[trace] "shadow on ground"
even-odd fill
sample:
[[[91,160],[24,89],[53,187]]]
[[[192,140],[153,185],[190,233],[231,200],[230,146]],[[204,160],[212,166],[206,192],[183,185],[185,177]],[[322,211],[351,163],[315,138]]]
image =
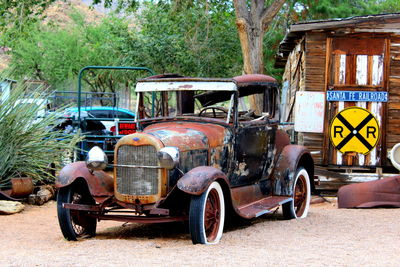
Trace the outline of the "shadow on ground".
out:
[[[110,227],[104,230],[98,231],[95,238],[102,239],[126,239],[126,240],[139,238],[144,239],[156,239],[160,238],[165,239],[185,239],[190,240],[190,236],[188,222],[178,222],[154,224],[147,224],[127,223],[120,226]],[[257,224],[269,221],[283,220],[283,215],[279,212],[275,211],[275,212],[261,216],[257,218],[249,220],[244,219],[231,215],[225,219],[224,233],[237,231],[241,229],[245,229]]]

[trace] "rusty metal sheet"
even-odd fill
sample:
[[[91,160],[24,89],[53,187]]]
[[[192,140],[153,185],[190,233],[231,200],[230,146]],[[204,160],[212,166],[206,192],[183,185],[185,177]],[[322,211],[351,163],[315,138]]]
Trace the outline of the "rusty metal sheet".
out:
[[[82,161],[78,161],[68,165],[63,168],[60,172],[55,184],[58,188],[62,187],[67,186],[72,183],[78,178],[82,178],[86,180],[91,194],[93,197],[97,197],[112,196],[114,190],[113,185],[114,181],[112,177],[103,171],[94,171],[92,174],[86,166],[86,163]]]
[[[261,190],[260,186],[258,184],[254,184],[252,185],[244,186],[232,188],[231,191],[232,204],[239,209],[247,204],[255,202],[266,197],[264,193]]]
[[[180,190],[192,195],[201,195],[208,187],[212,182],[216,180],[221,179],[225,181],[228,186],[229,184],[228,179],[224,173],[218,169],[212,167],[206,166],[201,166],[193,169],[187,173],[178,181],[177,186]]]
[[[101,211],[101,207],[98,205],[91,205],[77,204],[67,203],[63,203],[63,208],[68,209],[74,210],[85,211],[99,212]]]
[[[20,178],[11,178],[11,182],[12,188],[10,196],[14,198],[18,198],[25,197],[32,193],[34,189],[34,185],[31,177],[22,177]]]
[[[219,146],[223,144],[227,129],[220,125],[204,123],[186,122],[166,122],[151,125],[145,128],[144,132],[158,137],[163,142],[165,146],[178,146],[182,152],[183,151],[198,149],[211,148]]]
[[[139,223],[144,223],[142,224],[151,223],[167,223],[172,222],[183,221],[188,220],[188,216],[181,216],[167,217],[169,216],[163,217],[152,217],[140,216],[118,215],[92,215],[90,214],[88,215],[96,218],[100,220],[111,220],[124,222]]]
[[[311,156],[306,148],[302,146],[298,145],[289,145],[284,148],[277,161],[275,165],[274,176],[275,184],[274,195],[292,195],[294,176],[296,169],[299,165],[304,165],[303,167],[306,169],[311,178],[313,178],[314,172],[313,166],[313,161]],[[312,189],[314,189],[314,186],[312,182]]]
[[[239,94],[239,98],[240,97],[251,95],[257,93],[264,93],[266,89],[270,90],[273,88],[277,88],[278,86],[277,80],[270,76],[261,74],[249,74],[245,75],[237,76],[233,78],[236,82],[238,87]]]
[[[338,192],[338,208],[362,208],[385,207],[400,207],[400,175],[395,177],[391,177],[385,178],[379,180],[355,184],[346,185],[340,188]]]
[[[264,198],[249,204],[242,206],[237,209],[239,215],[245,218],[249,219],[261,216],[261,215],[269,213],[275,208],[291,200],[292,200],[292,198],[287,196],[271,196],[269,197],[264,197]]]
[[[243,84],[252,83],[277,83],[277,80],[274,78],[270,76],[261,74],[247,74],[245,75],[237,76],[233,78],[239,85]]]
[[[282,130],[278,130],[276,131],[275,140],[276,154],[279,155],[283,150],[286,146],[290,144],[290,138],[287,133]]]
[[[171,222],[188,220],[188,216],[169,216],[169,210],[167,209],[154,208],[150,209],[150,212],[153,216],[148,216],[136,215],[141,213],[141,211],[132,211],[132,215],[123,214],[125,215],[111,214],[103,214],[106,213],[114,213],[119,212],[114,210],[107,210],[103,209],[100,205],[87,205],[79,204],[63,203],[63,208],[73,210],[90,212],[86,215],[96,218],[100,220],[112,220],[125,222],[146,223],[164,223]],[[161,216],[154,216],[155,215],[163,215]]]

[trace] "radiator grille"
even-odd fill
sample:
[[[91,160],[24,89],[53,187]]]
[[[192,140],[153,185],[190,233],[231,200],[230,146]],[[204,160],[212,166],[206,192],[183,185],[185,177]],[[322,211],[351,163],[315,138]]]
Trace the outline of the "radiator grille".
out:
[[[117,177],[116,181],[117,185],[117,191],[122,194],[133,195],[153,195],[158,193],[158,169],[141,168],[117,167]],[[125,165],[157,166],[158,164],[155,147],[149,145],[145,146],[141,146],[121,145],[118,150],[118,164]]]

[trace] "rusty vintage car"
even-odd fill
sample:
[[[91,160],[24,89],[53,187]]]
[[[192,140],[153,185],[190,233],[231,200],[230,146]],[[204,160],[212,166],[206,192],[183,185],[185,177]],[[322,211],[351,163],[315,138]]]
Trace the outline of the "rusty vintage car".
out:
[[[61,169],[56,185],[59,189],[57,204],[59,224],[64,237],[69,240],[76,240],[81,237],[95,235],[97,222],[101,220],[112,220],[141,223],[158,223],[188,220],[192,243],[211,244],[218,243],[222,235],[226,214],[236,214],[248,220],[270,212],[282,205],[284,219],[304,218],[309,211],[310,193],[314,186],[312,182],[314,170],[312,157],[305,147],[291,144],[288,134],[280,128],[277,107],[278,88],[276,80],[266,75],[245,75],[229,79],[189,78],[165,75],[140,80],[136,86],[137,98],[137,132],[123,137],[116,143],[113,170],[113,177],[103,170],[108,166],[107,158],[100,148],[94,147],[88,154],[86,162],[75,162]],[[251,95],[257,95],[263,103],[263,111],[259,114],[247,108]]]

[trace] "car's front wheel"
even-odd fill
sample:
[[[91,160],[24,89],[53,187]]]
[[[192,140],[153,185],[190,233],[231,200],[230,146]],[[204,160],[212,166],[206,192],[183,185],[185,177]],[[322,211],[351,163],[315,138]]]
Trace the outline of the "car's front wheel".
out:
[[[225,217],[225,203],[222,188],[218,182],[213,182],[204,193],[199,196],[192,196],[189,215],[189,224],[190,232],[193,244],[217,244],[222,237]]]
[[[311,189],[309,175],[307,171],[302,166],[296,170],[295,177],[293,187],[293,195],[292,193],[293,200],[290,201],[282,205],[283,213],[284,218],[287,219],[304,218],[307,216],[309,209],[311,197]]]
[[[69,185],[69,186],[61,188],[59,190],[57,198],[57,209],[59,224],[64,237],[68,240],[72,240],[75,241],[79,238],[85,236],[94,236],[96,231],[97,222],[96,218],[88,216],[87,212],[75,210],[67,209],[63,207],[63,203],[82,204],[95,204],[95,202],[91,196],[87,188],[78,187],[77,185]]]

